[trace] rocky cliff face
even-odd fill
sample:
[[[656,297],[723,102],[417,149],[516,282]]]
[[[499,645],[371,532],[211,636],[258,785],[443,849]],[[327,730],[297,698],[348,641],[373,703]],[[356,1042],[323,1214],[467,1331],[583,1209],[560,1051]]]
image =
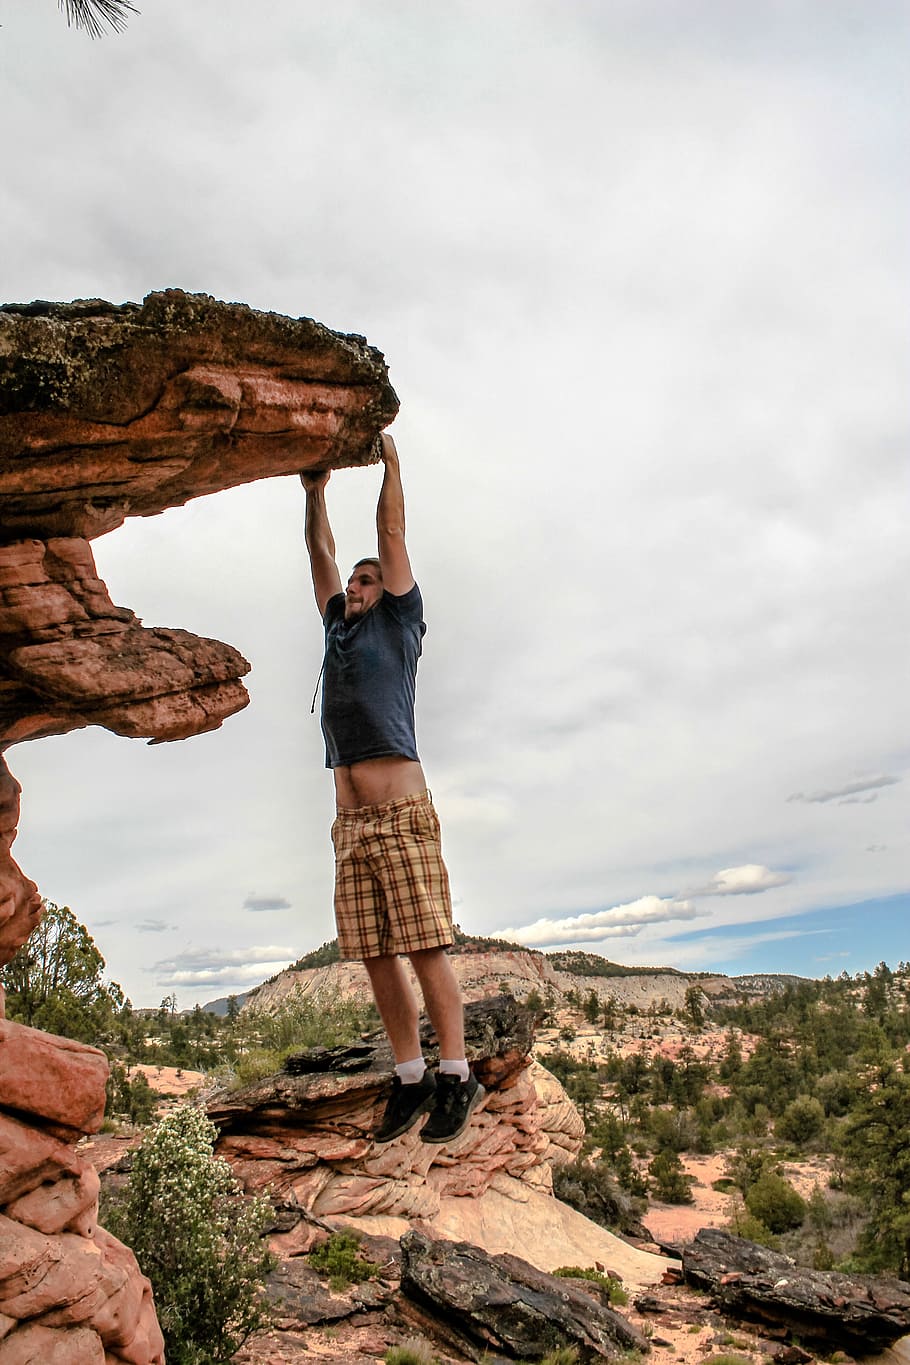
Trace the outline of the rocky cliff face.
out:
[[[89,541],[136,515],[148,516],[217,490],[302,469],[366,464],[377,457],[378,434],[398,410],[382,356],[361,338],[334,333],[309,319],[295,320],[169,289],[138,304],[113,305],[100,301],[0,306],[0,754],[13,743],[97,724],[123,735],[162,742],[214,729],[249,701],[241,680],[250,666],[231,646],[177,629],[146,629],[127,607],[115,606],[97,574]],[[76,1141],[102,1124],[107,1064],[101,1052],[6,1021],[0,991],[0,1365],[74,1365],[161,1362],[163,1349],[148,1286],[129,1251],[96,1226],[98,1178],[73,1150]],[[10,855],[19,819],[19,787],[0,756],[0,965],[10,960],[41,917],[41,895]]]

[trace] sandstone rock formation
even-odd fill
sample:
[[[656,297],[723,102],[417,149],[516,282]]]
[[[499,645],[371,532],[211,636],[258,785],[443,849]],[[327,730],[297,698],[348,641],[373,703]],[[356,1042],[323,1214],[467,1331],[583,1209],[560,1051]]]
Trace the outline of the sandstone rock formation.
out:
[[[249,701],[241,679],[250,667],[234,648],[178,629],[145,629],[130,609],[114,605],[96,570],[89,542],[134,515],[148,516],[220,489],[305,468],[362,465],[378,457],[378,435],[398,410],[382,356],[359,337],[334,333],[309,319],[295,320],[169,289],[138,304],[113,305],[100,301],[0,306],[0,754],[12,744],[93,724],[158,743],[214,729]],[[0,1365],[109,1362],[149,1365],[163,1358],[149,1287],[130,1252],[96,1226],[98,1180],[72,1149],[81,1134],[97,1131],[103,1115],[106,1062],[101,1052],[4,1021],[0,991]],[[41,917],[41,895],[10,854],[19,818],[19,787],[0,756],[0,966],[9,960]]]
[[[382,1034],[355,1047],[305,1053],[288,1060],[291,1073],[274,1077],[240,1091],[213,1096],[207,1111],[222,1133],[216,1150],[228,1159],[248,1193],[270,1190],[285,1218],[271,1240],[275,1252],[284,1258],[307,1252],[314,1238],[313,1219],[337,1222],[370,1233],[401,1237],[414,1223],[438,1237],[471,1241],[493,1255],[522,1248],[528,1259],[545,1271],[567,1263],[609,1263],[630,1285],[654,1284],[667,1266],[667,1259],[636,1250],[556,1200],[552,1194],[552,1168],[577,1154],[585,1131],[579,1115],[555,1078],[531,1060],[532,1017],[507,996],[466,1006],[466,1040],[474,1069],[489,1094],[463,1134],[453,1143],[438,1147],[422,1143],[416,1130],[380,1147],[370,1137],[391,1082],[392,1056]],[[434,1058],[434,1039],[427,1028],[422,1036],[426,1056]]]

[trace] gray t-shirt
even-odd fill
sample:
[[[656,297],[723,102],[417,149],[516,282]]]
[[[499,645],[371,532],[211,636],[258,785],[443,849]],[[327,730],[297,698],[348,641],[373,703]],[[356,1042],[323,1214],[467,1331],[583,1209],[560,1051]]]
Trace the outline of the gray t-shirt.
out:
[[[379,757],[400,756],[417,761],[414,715],[417,666],[426,629],[421,595],[416,582],[406,594],[397,597],[386,591],[368,613],[347,623],[344,619],[344,593],[335,594],[327,603],[324,618],[326,643],[321,718],[326,747],[326,767],[333,768]]]

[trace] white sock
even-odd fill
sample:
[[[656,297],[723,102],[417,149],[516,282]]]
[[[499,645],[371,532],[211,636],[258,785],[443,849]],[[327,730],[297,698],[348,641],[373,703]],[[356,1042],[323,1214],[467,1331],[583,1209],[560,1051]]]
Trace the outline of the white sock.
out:
[[[413,1059],[396,1064],[395,1070],[403,1084],[418,1084],[422,1079],[426,1070],[425,1059],[421,1055]]]
[[[438,1070],[440,1074],[453,1074],[458,1075],[462,1082],[467,1082],[469,1075],[469,1066],[467,1060],[444,1059],[441,1057]]]

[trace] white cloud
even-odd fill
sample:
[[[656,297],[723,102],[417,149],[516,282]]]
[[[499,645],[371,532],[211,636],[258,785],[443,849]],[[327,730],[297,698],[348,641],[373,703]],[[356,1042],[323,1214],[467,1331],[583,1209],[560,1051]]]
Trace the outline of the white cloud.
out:
[[[572,943],[596,942],[610,938],[635,936],[646,925],[678,920],[690,920],[696,917],[697,911],[689,902],[646,896],[633,902],[603,910],[560,919],[541,918],[527,925],[497,931],[497,936],[529,946],[561,946]]]
[[[191,948],[157,962],[149,969],[154,974],[157,986],[211,986],[225,983],[254,984],[287,967],[298,956],[293,949],[283,946],[267,945],[227,950]]]
[[[790,883],[792,879],[790,874],[775,872],[765,866],[756,864],[745,864],[740,866],[724,869],[715,873],[711,880],[688,894],[695,896],[713,896],[748,895],[755,894]]]
[[[279,961],[208,969],[201,968],[192,970],[175,970],[156,976],[158,986],[183,987],[214,987],[228,984],[239,985],[250,985],[259,984],[270,976],[284,969],[288,965],[287,958]]]

